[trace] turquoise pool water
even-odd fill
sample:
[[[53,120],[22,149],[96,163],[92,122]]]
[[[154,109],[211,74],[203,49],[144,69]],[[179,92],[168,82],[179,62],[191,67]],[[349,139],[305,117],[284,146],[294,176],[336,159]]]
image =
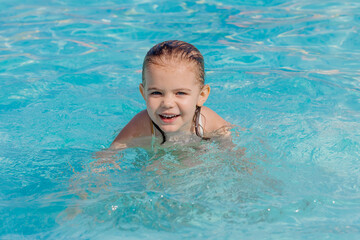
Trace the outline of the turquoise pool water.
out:
[[[356,0],[332,1],[313,0],[213,1],[208,0],[190,1],[65,1],[60,0],[34,1],[2,0],[0,7],[0,239],[282,239],[360,239],[360,233],[360,27],[360,2]],[[200,149],[189,145],[166,148],[154,153],[139,149],[128,149],[118,154],[111,163],[94,159],[94,153],[108,146],[122,127],[145,105],[138,91],[143,57],[151,46],[168,38],[192,42],[205,56],[207,81],[213,89],[207,105],[236,126],[233,130],[234,145],[232,152],[213,142],[203,143]]]

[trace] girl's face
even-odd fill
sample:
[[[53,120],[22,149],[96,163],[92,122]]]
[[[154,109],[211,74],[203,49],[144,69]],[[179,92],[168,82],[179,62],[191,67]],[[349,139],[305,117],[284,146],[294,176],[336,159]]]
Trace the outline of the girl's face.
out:
[[[175,132],[193,132],[193,119],[197,105],[202,106],[206,100],[210,91],[210,87],[206,85],[202,87],[197,79],[197,75],[194,68],[190,63],[184,62],[169,62],[166,66],[162,66],[151,64],[147,66],[144,73],[146,85],[140,84],[140,91],[146,102],[147,106],[147,111],[151,119],[166,133]]]

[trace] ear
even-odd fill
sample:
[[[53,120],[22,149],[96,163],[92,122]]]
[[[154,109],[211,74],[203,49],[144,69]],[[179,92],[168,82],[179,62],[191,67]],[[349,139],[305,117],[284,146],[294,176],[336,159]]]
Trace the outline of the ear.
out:
[[[206,84],[206,85],[203,86],[200,92],[200,94],[198,99],[197,106],[202,106],[206,101],[210,93],[210,86]]]
[[[145,88],[143,84],[141,82],[139,85],[139,89],[141,94],[145,101],[146,101]]]

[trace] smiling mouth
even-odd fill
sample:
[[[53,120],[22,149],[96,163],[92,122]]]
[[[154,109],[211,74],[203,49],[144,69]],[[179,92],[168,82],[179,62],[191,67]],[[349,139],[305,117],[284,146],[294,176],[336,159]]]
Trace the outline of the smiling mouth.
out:
[[[159,114],[160,118],[164,120],[169,119],[173,119],[179,116],[181,115],[170,114],[172,115],[168,114],[170,115],[163,114]]]

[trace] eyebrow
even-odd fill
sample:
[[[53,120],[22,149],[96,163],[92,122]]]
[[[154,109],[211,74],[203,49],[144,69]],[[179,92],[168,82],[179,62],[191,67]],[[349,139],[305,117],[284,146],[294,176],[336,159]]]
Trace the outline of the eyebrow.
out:
[[[175,89],[175,91],[186,91],[191,92],[192,90],[191,89],[183,88],[178,88],[180,89]]]
[[[174,89],[174,91],[185,91],[190,92],[193,90],[186,88],[180,88],[178,89]],[[160,90],[160,89],[153,87],[152,88],[148,88],[147,91]]]
[[[147,91],[156,90],[158,90],[158,88],[153,88],[155,87],[151,88],[148,88]]]

